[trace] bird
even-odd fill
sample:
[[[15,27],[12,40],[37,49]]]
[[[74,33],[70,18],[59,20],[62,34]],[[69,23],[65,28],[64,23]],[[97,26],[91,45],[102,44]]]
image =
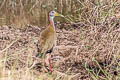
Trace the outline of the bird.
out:
[[[53,10],[49,12],[48,15],[49,24],[47,28],[40,33],[40,35],[39,39],[40,39],[37,45],[37,52],[36,57],[41,56],[42,60],[43,66],[45,70],[45,71],[49,72],[47,71],[53,72],[53,69],[51,68],[53,68],[51,60],[51,55],[53,51],[53,49],[54,49],[56,45],[56,41],[57,39],[55,27],[54,20],[55,17],[59,16],[63,17],[64,16],[60,14]]]

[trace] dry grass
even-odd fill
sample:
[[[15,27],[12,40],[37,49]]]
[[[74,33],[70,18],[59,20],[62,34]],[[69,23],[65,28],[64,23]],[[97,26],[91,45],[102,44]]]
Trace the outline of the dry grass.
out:
[[[12,28],[7,26],[1,26],[0,29],[0,34],[1,32],[0,39],[0,44],[4,46],[0,46],[1,51],[0,52],[0,59],[1,57],[0,64],[1,64],[0,71],[1,77],[0,75],[1,80],[56,80],[54,79],[59,80],[70,80],[73,75],[69,75],[61,72],[59,72],[56,68],[52,74],[41,72],[42,71],[41,67],[41,59],[35,57],[36,51],[36,47],[34,43],[39,37],[39,33],[35,33],[37,29],[39,32],[41,31],[40,28],[36,27],[29,27],[25,29],[20,29],[22,30]],[[5,34],[4,36],[2,35]],[[11,36],[12,34],[12,38]]]
[[[90,23],[88,24],[98,24],[94,22],[97,22],[104,21],[107,17],[115,15],[119,13],[120,6],[119,1],[119,0],[85,0],[58,0],[60,1],[54,0],[20,0],[4,0],[0,2],[0,23],[1,25],[5,24],[9,25],[14,24],[14,27],[25,27],[24,25],[28,24],[39,25],[41,26],[49,24],[48,23],[47,19],[48,17],[48,11],[53,10],[55,10],[60,13],[64,15],[68,18],[67,20],[61,18],[57,19],[63,22],[67,22],[68,19],[69,19],[70,22],[75,22],[86,21]],[[7,14],[10,13],[12,14]]]
[[[40,64],[41,60],[34,57],[36,53],[36,47],[34,43],[37,40],[39,40],[39,35],[41,31],[41,29],[37,27],[33,26],[29,26],[23,29],[16,29],[6,26],[2,26],[0,29],[1,33],[0,40],[1,38],[0,43],[2,46],[0,47],[1,51],[1,64],[3,64],[2,68],[1,66],[1,75],[5,75],[2,73],[6,71],[7,78],[16,78],[20,77],[20,80],[27,79],[25,80],[30,80],[30,79],[34,80],[38,80],[40,79],[45,80],[49,79],[54,80],[83,80],[93,80],[100,79],[100,80],[104,79],[111,80],[115,80],[115,78],[119,77],[120,73],[119,72],[120,68],[119,57],[120,34],[119,21],[118,17],[113,19],[108,19],[112,22],[107,21],[112,24],[108,24],[106,22],[106,27],[102,26],[103,25],[93,26],[84,26],[86,25],[79,26],[82,24],[64,24],[66,27],[65,26],[64,28],[62,24],[57,25],[57,31],[58,37],[57,46],[53,54],[53,58],[54,70],[53,74],[43,73],[41,69],[41,65]],[[35,61],[36,62],[35,66],[31,67]],[[118,21],[117,25],[113,24],[113,23]],[[71,25],[71,28],[65,28]],[[11,77],[14,75],[16,77]],[[1,77],[4,78],[4,76]]]
[[[41,60],[34,57],[36,53],[36,47],[34,43],[35,43],[37,39],[39,42],[39,35],[42,29],[36,26],[26,26],[24,25],[30,23],[34,24],[38,24],[40,22],[42,18],[46,18],[47,14],[47,10],[51,10],[47,8],[46,7],[45,2],[43,1],[43,5],[40,1],[34,0],[35,1],[30,0],[30,5],[26,4],[23,4],[22,0],[18,0],[18,2],[14,2],[14,0],[13,0],[14,4],[17,3],[18,7],[12,6],[14,7],[13,8],[8,5],[7,4],[11,4],[11,0],[3,0],[5,1],[1,3],[0,9],[2,13],[6,10],[5,13],[7,10],[5,6],[5,5],[8,6],[13,9],[14,8],[15,8],[12,15],[5,14],[1,14],[2,19],[6,19],[5,22],[2,20],[6,25],[7,21],[9,23],[16,23],[15,25],[7,26],[1,26],[0,29],[0,64],[1,64],[0,69],[0,78],[3,80],[119,80],[120,78],[120,4],[119,0],[65,0],[65,2],[61,0],[57,3],[59,8],[58,11],[65,15],[65,20],[66,18],[67,23],[61,23],[56,25],[56,29],[58,37],[56,50],[55,48],[53,56],[54,71],[53,74],[46,73],[42,72],[41,67]],[[18,27],[21,26],[25,28],[20,29],[16,29],[17,25]],[[44,14],[45,15],[44,17],[39,16],[40,14]],[[35,61],[36,62],[35,66],[31,67]],[[53,8],[57,6],[52,4]],[[42,4],[43,9],[40,9],[40,8]],[[23,0],[27,2],[29,1],[27,0]],[[27,11],[28,15],[25,15]],[[50,5],[49,0],[47,1]],[[54,2],[53,0],[50,2]],[[71,5],[67,5],[71,3]],[[18,12],[16,15],[14,14]],[[69,14],[67,13],[72,12]],[[29,21],[32,20],[33,22]],[[43,11],[43,13],[40,12]],[[44,22],[47,23],[47,21]]]

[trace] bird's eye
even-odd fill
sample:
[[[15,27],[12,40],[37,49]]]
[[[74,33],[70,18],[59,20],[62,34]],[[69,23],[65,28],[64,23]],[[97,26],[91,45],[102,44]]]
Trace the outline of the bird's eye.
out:
[[[53,10],[52,13],[54,13]]]

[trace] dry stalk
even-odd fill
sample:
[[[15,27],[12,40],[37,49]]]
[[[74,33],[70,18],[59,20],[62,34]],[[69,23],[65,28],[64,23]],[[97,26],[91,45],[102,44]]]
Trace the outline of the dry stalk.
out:
[[[38,5],[39,1],[37,2],[32,6],[28,12],[28,14]]]
[[[55,47],[60,49],[61,48],[66,48],[64,47],[69,48],[76,48],[76,54],[74,55],[77,55],[78,54],[79,46],[57,46]]]
[[[0,7],[0,12],[1,10],[4,6],[6,2],[6,0],[4,0],[1,6]]]
[[[17,42],[20,38],[17,39],[10,43],[7,47],[0,51],[1,54],[3,52],[10,48],[13,44]]]

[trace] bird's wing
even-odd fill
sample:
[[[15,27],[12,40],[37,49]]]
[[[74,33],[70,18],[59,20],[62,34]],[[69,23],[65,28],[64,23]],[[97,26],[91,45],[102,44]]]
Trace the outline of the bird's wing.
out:
[[[53,29],[49,27],[50,28],[47,28],[41,33],[40,38],[40,46],[39,46],[40,48],[40,52],[43,53],[47,52],[49,50],[53,47],[54,44],[55,46],[56,37],[56,33]]]

